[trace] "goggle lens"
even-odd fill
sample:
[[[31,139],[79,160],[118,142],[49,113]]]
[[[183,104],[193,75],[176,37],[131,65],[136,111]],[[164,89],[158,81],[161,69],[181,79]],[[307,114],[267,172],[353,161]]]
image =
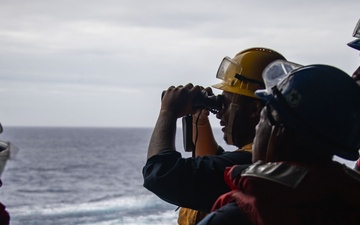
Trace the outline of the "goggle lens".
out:
[[[263,72],[263,78],[266,88],[267,92],[269,93],[271,92],[271,88],[278,84],[279,83],[285,78],[286,78],[289,73],[294,70],[300,67],[301,67],[301,65],[283,60],[277,60],[267,66]]]
[[[239,64],[231,59],[230,57],[225,57],[222,61],[217,72],[216,77],[217,78],[225,81],[227,77],[228,78],[231,77],[231,78],[235,77],[235,75],[240,73],[241,72],[241,68]]]
[[[353,33],[353,37],[360,38],[360,18],[356,25]]]

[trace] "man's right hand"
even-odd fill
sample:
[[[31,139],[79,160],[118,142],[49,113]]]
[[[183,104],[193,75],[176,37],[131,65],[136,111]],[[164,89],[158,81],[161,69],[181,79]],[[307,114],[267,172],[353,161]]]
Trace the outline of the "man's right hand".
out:
[[[200,126],[208,124],[209,122],[208,115],[209,117],[209,110],[205,109],[197,109],[195,113],[193,113],[193,123],[196,125],[200,125]],[[203,92],[205,90],[207,92],[208,96],[214,95],[211,88],[210,87],[204,88],[206,89],[201,88]]]
[[[192,103],[193,99],[201,90],[200,86],[194,86],[194,85],[190,83],[184,86],[181,85],[176,87],[172,86],[167,89],[162,98],[161,108],[161,112],[169,112],[174,113],[174,115],[178,118],[182,117],[186,115],[191,114],[195,112],[192,107]]]

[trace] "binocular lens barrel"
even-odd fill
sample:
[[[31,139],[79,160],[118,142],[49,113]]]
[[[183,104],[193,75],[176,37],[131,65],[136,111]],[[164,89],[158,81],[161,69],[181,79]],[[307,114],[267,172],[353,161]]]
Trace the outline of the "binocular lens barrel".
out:
[[[193,108],[196,109],[206,109],[213,113],[217,113],[219,111],[223,108],[223,96],[221,95],[211,95],[209,96],[206,91],[203,90],[197,94],[193,100],[192,105]],[[161,97],[162,99],[166,91],[163,91]]]

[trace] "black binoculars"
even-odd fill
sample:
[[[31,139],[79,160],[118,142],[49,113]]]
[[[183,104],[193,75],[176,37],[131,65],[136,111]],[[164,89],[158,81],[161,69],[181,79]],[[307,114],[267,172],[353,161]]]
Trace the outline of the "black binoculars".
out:
[[[204,90],[203,90],[197,94],[194,98],[192,103],[192,107],[195,109],[206,109],[213,113],[217,113],[219,111],[223,108],[223,96],[221,95],[211,95],[209,96],[207,92]],[[166,91],[163,91],[162,94],[161,98],[163,97]]]
[[[213,113],[217,113],[219,111],[223,108],[223,96],[221,95],[208,95],[208,93],[204,90],[203,90],[198,94],[197,94],[193,100],[192,105],[193,108],[196,109],[206,109]]]

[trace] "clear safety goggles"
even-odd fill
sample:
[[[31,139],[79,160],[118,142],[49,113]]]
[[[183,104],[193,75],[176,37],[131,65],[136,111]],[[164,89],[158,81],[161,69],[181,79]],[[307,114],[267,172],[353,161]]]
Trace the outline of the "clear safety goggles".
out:
[[[358,38],[348,43],[348,47],[349,46],[360,51],[360,18],[356,25],[353,32],[353,37]]]
[[[0,140],[0,152],[4,151],[5,150],[9,147],[8,143],[5,142]],[[0,135],[3,131],[3,128],[0,122]]]
[[[220,79],[227,83],[228,85],[233,86],[239,79],[239,81],[243,81],[251,83],[255,83],[263,87],[263,83],[253,79],[248,78],[242,75],[243,68],[242,68],[240,64],[229,57],[227,55],[222,61],[218,69],[216,76],[216,78]]]
[[[353,37],[360,38],[360,18],[356,25],[353,32]]]
[[[218,69],[216,76],[216,78],[226,81],[226,78],[235,76],[235,74],[241,74],[242,68],[238,63],[230,58],[231,57],[226,56],[222,61]]]
[[[291,62],[289,62],[285,60],[276,60],[267,66],[264,70],[262,75],[265,85],[265,90],[260,90],[256,91],[257,93],[261,92],[264,94],[270,94],[271,92],[272,87],[273,87],[281,82],[294,70],[300,67],[302,67],[302,65]]]

